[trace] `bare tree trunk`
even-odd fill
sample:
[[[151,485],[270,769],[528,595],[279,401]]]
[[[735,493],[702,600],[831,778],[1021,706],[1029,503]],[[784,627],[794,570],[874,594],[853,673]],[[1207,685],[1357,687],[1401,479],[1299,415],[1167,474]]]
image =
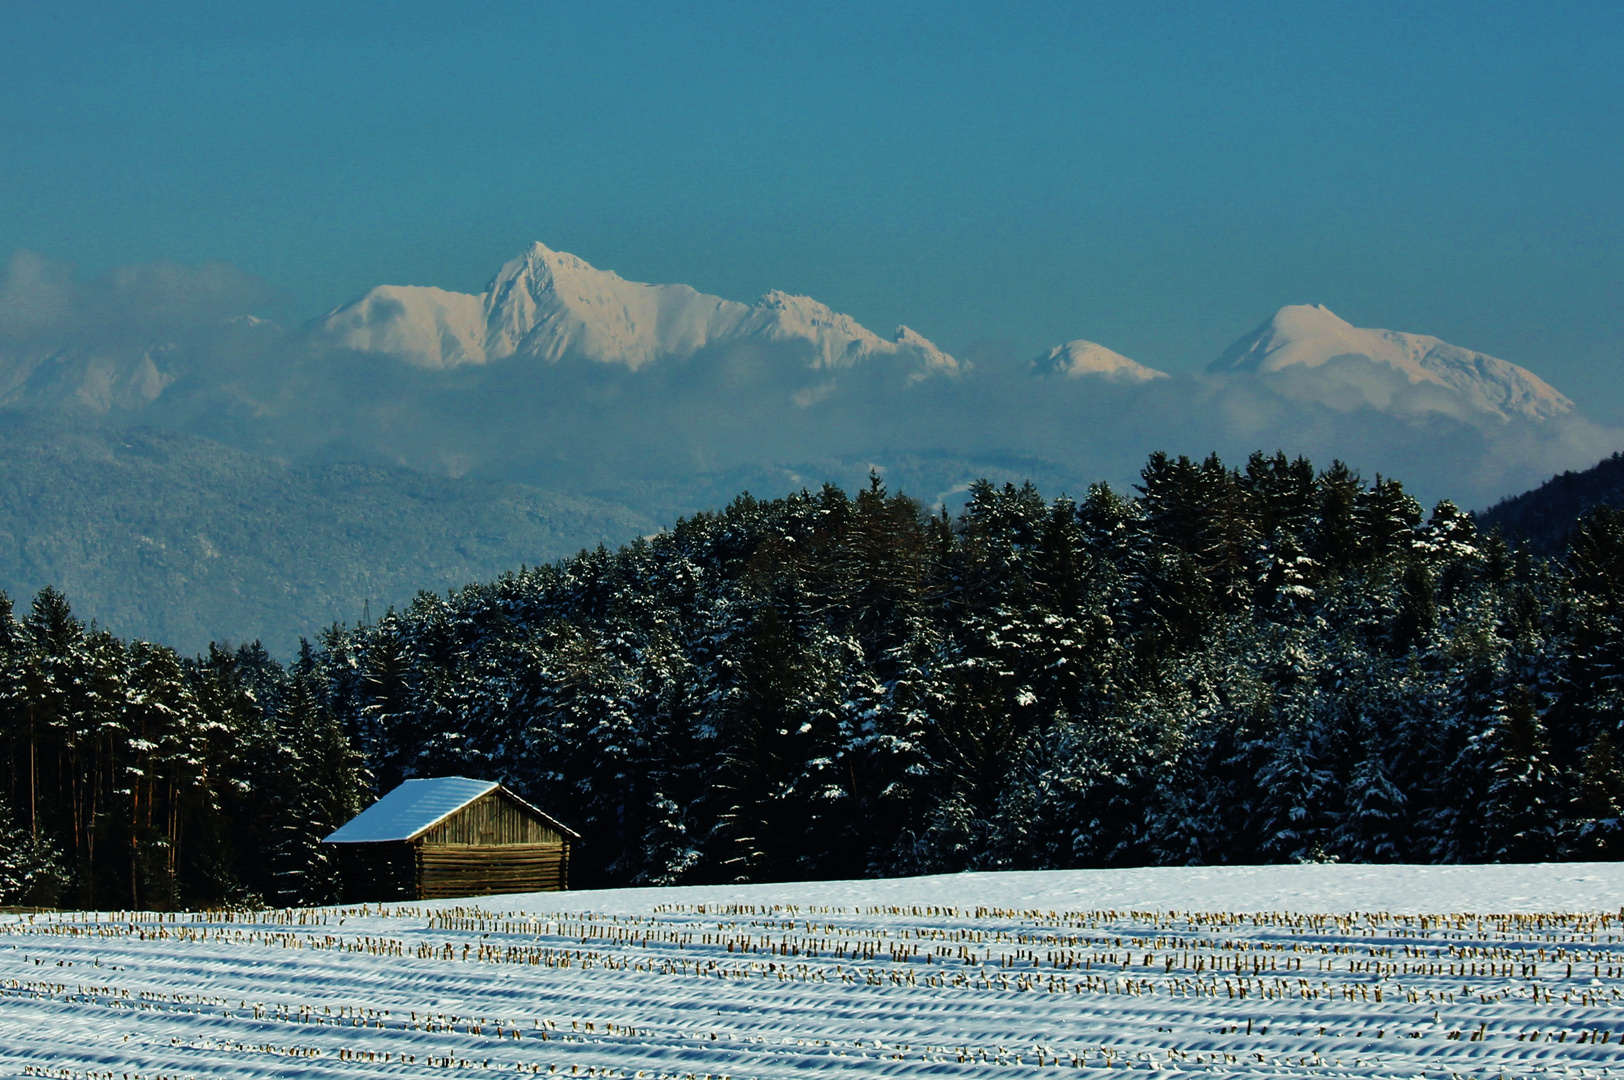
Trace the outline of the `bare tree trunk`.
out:
[[[73,845],[75,861],[83,868],[86,860],[83,814],[83,807],[78,756],[78,748],[75,746],[70,748],[67,758],[69,773],[69,790],[73,824]],[[88,899],[84,895],[89,879],[88,871],[84,873],[80,888],[81,902],[89,907]]]
[[[37,819],[37,757],[36,753],[37,743],[33,705],[29,705],[29,753],[30,823],[31,838],[36,844],[38,840]]]
[[[130,837],[130,894],[132,910],[139,909],[138,878],[139,870],[139,840],[141,832],[141,787],[147,764],[138,751],[130,766],[134,771],[131,776]],[[139,740],[145,742],[146,728],[144,721],[139,731]]]
[[[133,777],[131,786],[132,792],[130,823],[131,832],[130,841],[130,888],[131,910],[139,910],[138,888],[141,793],[141,779],[138,775]]]
[[[179,827],[178,798],[177,784],[172,778],[170,786],[169,825],[169,843],[167,855],[167,873],[171,889],[173,890],[175,881],[176,871]]]
[[[101,746],[101,739],[98,738],[93,754],[89,779],[90,787],[88,797],[89,802],[86,825],[87,876],[94,882],[94,852],[96,836],[96,827],[101,768],[103,757]]]

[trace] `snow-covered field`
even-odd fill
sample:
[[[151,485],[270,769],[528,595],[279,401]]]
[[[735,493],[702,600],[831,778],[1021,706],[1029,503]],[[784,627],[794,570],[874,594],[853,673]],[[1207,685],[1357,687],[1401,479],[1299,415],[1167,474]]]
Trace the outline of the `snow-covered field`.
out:
[[[1418,1077],[1624,1074],[1624,864],[1477,867],[1306,866],[973,874],[897,880],[535,894],[368,910],[0,915],[0,1075],[108,1078],[534,1074],[603,1077],[771,1077],[860,1070],[877,1075],[999,1075],[1046,1070]]]

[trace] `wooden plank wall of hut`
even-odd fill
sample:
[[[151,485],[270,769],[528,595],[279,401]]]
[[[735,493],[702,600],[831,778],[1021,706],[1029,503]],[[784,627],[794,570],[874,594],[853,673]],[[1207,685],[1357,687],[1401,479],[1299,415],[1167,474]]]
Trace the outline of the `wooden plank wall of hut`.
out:
[[[406,842],[338,844],[343,903],[360,903],[417,899],[417,868],[413,846]]]
[[[423,835],[419,842],[431,845],[524,845],[561,843],[564,838],[512,799],[499,791],[493,791],[469,804]]]
[[[517,892],[562,890],[568,888],[568,844],[550,843],[484,847],[469,845],[422,845],[417,849],[419,894],[423,900]]]

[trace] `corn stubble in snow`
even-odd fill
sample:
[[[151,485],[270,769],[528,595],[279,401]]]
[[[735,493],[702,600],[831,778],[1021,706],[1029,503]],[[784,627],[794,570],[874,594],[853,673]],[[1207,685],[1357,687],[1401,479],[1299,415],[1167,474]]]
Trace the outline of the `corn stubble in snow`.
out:
[[[21,913],[2,917],[0,943],[0,1064],[26,1075],[73,1077],[520,1075],[680,1078],[801,1075],[808,1068],[857,1069],[883,1075],[997,1075],[1045,1070],[1166,1070],[1207,1075],[1384,1076],[1612,1075],[1623,1056],[1624,918],[1602,912],[1354,913],[1171,909],[1146,896],[1145,910],[977,906],[938,879],[817,885],[524,895],[416,906],[163,913]],[[1420,880],[1414,868],[1383,868],[1397,896]],[[1106,882],[1127,872],[1047,875],[1046,881]],[[1264,883],[1304,867],[1258,868]],[[1374,868],[1319,867],[1329,879]],[[1419,908],[1438,898],[1410,889]]]

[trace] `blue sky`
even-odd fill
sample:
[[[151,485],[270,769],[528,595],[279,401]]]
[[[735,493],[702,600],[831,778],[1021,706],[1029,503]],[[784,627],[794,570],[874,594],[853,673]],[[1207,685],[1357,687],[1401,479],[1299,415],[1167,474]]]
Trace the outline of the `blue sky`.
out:
[[[1067,338],[1090,337],[1157,368],[1193,370],[1283,303],[1321,302],[1358,324],[1429,333],[1533,367],[1602,421],[1624,420],[1624,4],[506,4],[298,4],[7,4],[0,44],[0,253],[24,247],[94,272],[153,259],[229,261],[281,290],[280,318],[303,319],[383,281],[477,290],[499,263],[535,238],[638,280],[677,281],[743,300],[775,287],[813,295],[883,331],[903,321],[961,355],[1023,358]]]

